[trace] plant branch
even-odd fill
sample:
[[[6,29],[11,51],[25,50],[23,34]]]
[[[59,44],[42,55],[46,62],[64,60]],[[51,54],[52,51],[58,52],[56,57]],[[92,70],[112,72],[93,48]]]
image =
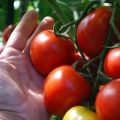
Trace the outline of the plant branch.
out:
[[[114,6],[115,6],[113,10],[113,15],[110,21],[110,23],[112,27],[118,38],[119,40],[120,38],[120,33],[115,24],[115,20],[117,16],[117,2],[114,2]]]

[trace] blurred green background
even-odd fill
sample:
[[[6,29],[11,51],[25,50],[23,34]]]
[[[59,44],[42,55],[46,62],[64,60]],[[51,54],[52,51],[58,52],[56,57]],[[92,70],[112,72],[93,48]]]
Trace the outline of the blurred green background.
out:
[[[39,12],[39,22],[43,17],[47,16],[51,16],[54,17],[55,20],[59,20],[60,15],[62,19],[62,15],[64,14],[68,21],[71,21],[78,18],[80,12],[85,6],[88,2],[90,0],[0,0],[0,32],[2,32],[4,28],[10,24],[17,24],[20,20],[24,13],[29,10],[34,9]],[[62,12],[55,8],[59,7],[55,5],[54,2],[54,1],[58,3],[59,6],[62,10]],[[64,17],[63,18],[64,20]]]

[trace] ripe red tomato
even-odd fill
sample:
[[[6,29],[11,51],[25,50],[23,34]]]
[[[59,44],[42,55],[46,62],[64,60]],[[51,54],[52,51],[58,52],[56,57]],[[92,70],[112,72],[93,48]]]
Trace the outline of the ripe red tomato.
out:
[[[83,19],[79,24],[77,30],[77,37],[78,45],[80,46],[84,53],[85,53],[91,58],[92,58],[96,56],[101,53],[101,52],[103,48],[104,43],[108,34],[109,26],[109,22],[111,15],[111,11],[109,7],[100,7],[98,8],[94,11],[90,13],[84,18]]]
[[[101,89],[97,96],[95,104],[96,106],[96,110],[101,119],[102,120],[120,120],[120,77],[119,79],[113,80],[103,87]]]
[[[61,66],[55,69],[51,72],[50,73],[47,77],[45,81],[44,90],[44,99],[47,110],[51,113],[54,114],[61,116],[63,116],[68,109],[76,105],[78,105],[82,104],[83,100],[88,100],[89,97],[91,92],[91,84],[81,75],[74,70],[71,66],[65,65],[63,66]]]
[[[120,47],[117,48],[111,49],[110,49],[105,58],[104,63],[104,70],[107,75],[114,78],[120,78]]]
[[[70,39],[58,36],[51,30],[46,30],[42,32],[37,35],[33,41],[31,45],[30,53],[31,55],[31,59],[33,64],[38,71],[44,75],[46,75],[55,68],[63,64],[69,64],[70,59],[72,54],[75,52],[75,48],[73,43]]]
[[[12,32],[15,28],[15,25],[11,24],[12,25],[9,25],[3,30],[2,37],[5,43],[6,42],[7,42]]]

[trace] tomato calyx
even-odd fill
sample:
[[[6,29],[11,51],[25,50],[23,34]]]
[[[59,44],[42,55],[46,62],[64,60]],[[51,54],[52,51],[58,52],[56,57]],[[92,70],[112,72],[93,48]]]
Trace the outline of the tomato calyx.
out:
[[[70,28],[74,23],[75,25],[75,21],[67,23],[68,24],[62,25],[63,24],[59,21],[57,21],[54,25],[53,29],[56,35],[63,37],[71,38],[70,37],[68,33],[70,29]]]

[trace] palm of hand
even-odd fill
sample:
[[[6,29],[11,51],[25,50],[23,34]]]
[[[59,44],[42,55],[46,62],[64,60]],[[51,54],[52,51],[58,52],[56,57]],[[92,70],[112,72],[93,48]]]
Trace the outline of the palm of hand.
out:
[[[4,62],[2,63],[1,64],[3,69],[6,69],[10,75],[13,80],[7,81],[6,80],[4,84],[12,85],[12,89],[7,90],[13,93],[6,96],[8,101],[7,100],[8,105],[4,107],[6,108],[5,109],[12,111],[14,111],[19,117],[24,119],[27,120],[48,120],[48,114],[46,110],[44,105],[42,92],[44,79],[34,68],[30,60],[30,57],[28,53],[29,49],[29,43],[26,47],[25,43],[22,43],[22,47],[18,49],[17,47],[16,42],[8,42],[4,50],[1,55],[0,60]],[[33,25],[33,29],[35,26],[35,20],[31,21]],[[35,13],[30,13],[32,14],[31,17],[35,17]],[[25,20],[28,17],[30,17],[30,15],[26,16]],[[30,32],[28,31],[29,32],[28,37],[30,33]],[[50,27],[52,25],[51,23]],[[21,29],[23,29],[22,26]],[[12,33],[15,34],[15,33],[16,32]],[[24,49],[24,53],[23,51]],[[14,96],[14,100],[13,98]]]
[[[9,50],[13,56],[8,56],[0,60],[7,62],[6,66],[11,76],[13,76],[17,88],[13,88],[16,89],[14,93],[14,89],[13,91],[9,90],[15,94],[13,95],[15,96],[11,96],[9,94],[9,97],[13,97],[12,98],[8,98],[12,100],[14,98],[14,103],[13,102],[13,101],[8,101],[10,105],[11,104],[14,104],[14,105],[14,107],[12,105],[10,109],[14,111],[14,108],[16,112],[18,112],[18,116],[19,115],[27,120],[39,120],[41,117],[41,120],[46,120],[48,116],[47,117],[47,113],[45,110],[43,102],[42,89],[44,78],[37,73],[33,67],[28,56],[27,58],[27,55],[23,54],[18,51]],[[43,111],[42,116],[40,113],[41,109]],[[21,93],[22,91],[22,95]],[[19,92],[16,92],[17,91]]]

